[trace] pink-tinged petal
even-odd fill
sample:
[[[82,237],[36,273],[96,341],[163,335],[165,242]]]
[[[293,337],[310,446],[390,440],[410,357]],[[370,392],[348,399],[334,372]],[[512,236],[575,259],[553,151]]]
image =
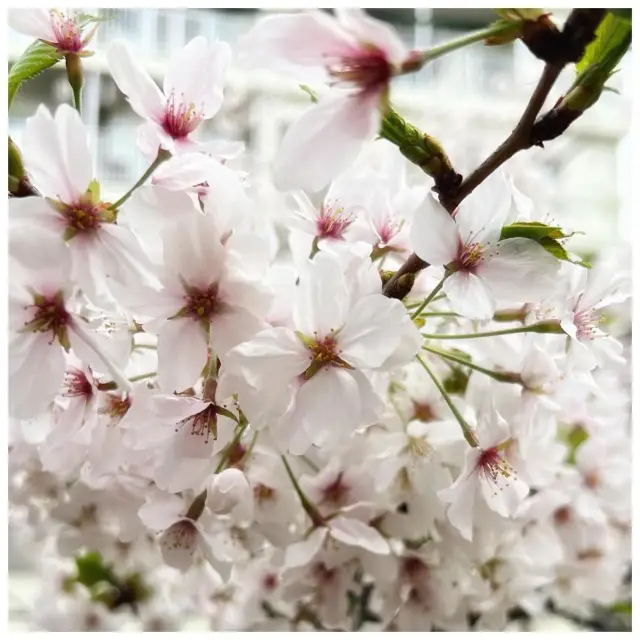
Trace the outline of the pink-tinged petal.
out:
[[[292,330],[284,327],[276,327],[267,329],[254,336],[250,341],[240,344],[227,354],[224,365],[230,372],[242,374],[244,378],[249,384],[259,388],[271,388],[279,390],[288,387],[293,380],[308,368],[310,358],[307,350],[301,341]]]
[[[223,99],[223,88],[231,57],[231,50],[225,42],[217,42],[212,45],[202,36],[198,36],[190,41],[178,54],[172,57],[172,61],[165,77],[163,86],[164,94],[168,97],[173,96],[176,104],[193,105],[198,112],[202,112],[203,118],[210,118],[219,110]]]
[[[22,333],[22,345],[12,341],[9,354],[9,412],[11,416],[22,418],[31,418],[44,411],[53,400],[60,389],[64,380],[65,362],[62,348],[56,341],[51,344],[52,334],[48,333]]]
[[[171,448],[167,454],[164,463],[155,469],[153,478],[159,488],[175,494],[187,490],[199,491],[205,481],[214,472],[216,461],[209,456],[204,458],[188,457],[183,457],[183,450],[175,451]]]
[[[178,222],[166,226],[163,232],[164,263],[167,271],[180,276],[191,286],[204,289],[213,283],[222,279],[226,271],[224,246],[218,241],[219,234],[218,229],[213,217],[194,212],[187,217],[186,215]]]
[[[47,230],[58,235],[61,240],[66,224],[62,216],[44,198],[36,197],[26,197],[24,198],[11,198],[8,202],[9,223],[12,228],[24,225],[27,225],[27,235],[36,227],[41,230]],[[14,255],[10,243],[10,255]]]
[[[388,555],[390,551],[388,543],[377,530],[358,520],[339,516],[329,521],[329,533],[334,539],[351,546],[357,546],[377,555]]]
[[[321,549],[328,533],[328,529],[322,527],[314,530],[304,541],[290,545],[286,550],[284,563],[287,568],[303,567],[309,564],[312,559]]]
[[[438,497],[444,502],[450,504],[447,510],[447,515],[452,525],[457,528],[464,539],[472,541],[475,500],[478,480],[477,476],[473,471],[479,455],[478,450],[468,449],[465,455],[465,465],[460,475],[451,487],[438,491]]]
[[[303,384],[296,397],[296,410],[291,420],[299,423],[299,427],[312,437],[315,444],[327,444],[324,440],[346,437],[361,426],[361,401],[358,384],[349,372],[338,368],[330,367],[320,371]],[[300,455],[306,452],[295,449],[292,444],[288,449],[295,455]]]
[[[481,263],[476,270],[476,275],[481,278],[498,304],[512,304],[538,301],[549,298],[555,292],[557,283],[557,274],[560,267],[560,261],[534,241],[522,238],[513,238],[499,242],[496,251]]]
[[[480,474],[479,481],[483,496],[489,508],[503,517],[511,517],[515,516],[522,502],[529,492],[528,486],[516,476],[506,477],[498,473],[495,480],[487,478],[484,474]]]
[[[196,383],[199,378],[207,360],[207,342],[204,330],[198,321],[188,318],[177,318],[167,322],[160,331],[158,337],[158,378],[161,388],[168,393],[183,391]]]
[[[249,340],[262,330],[269,326],[245,309],[233,306],[217,314],[212,318],[210,338],[212,348],[218,357],[223,357],[231,349],[241,343]]]
[[[463,271],[455,272],[445,280],[443,287],[453,311],[469,318],[481,320],[487,320],[492,318],[495,310],[495,303],[490,292],[482,279],[471,273]]]
[[[9,9],[7,19],[8,25],[16,31],[49,42],[55,42],[57,39],[53,26],[49,10],[42,8],[30,8],[28,9]]]
[[[359,50],[357,41],[342,29],[335,19],[323,12],[316,10],[295,14],[271,16],[258,21],[241,42],[243,53],[256,64],[262,67],[276,63],[281,60],[294,65],[324,67],[328,58],[333,59],[356,54]]]
[[[195,524],[192,520],[182,519],[169,527],[161,536],[159,540],[160,548],[163,558],[166,564],[183,572],[187,571],[192,565],[195,553],[199,545],[200,536]]]
[[[138,514],[143,523],[150,529],[156,531],[162,531],[167,529],[179,519],[185,508],[184,500],[174,495],[162,495],[157,498],[146,502],[138,509]]]
[[[143,118],[156,122],[160,122],[164,113],[165,99],[160,90],[148,73],[137,64],[127,46],[124,42],[116,41],[107,49],[107,60],[110,72],[116,84],[120,90],[127,98],[133,110]]]
[[[160,147],[161,147],[173,153],[172,139],[165,134],[161,126],[154,121],[146,121],[136,128],[136,143],[138,147],[148,163],[151,164],[156,158]],[[169,145],[165,144],[167,140],[171,143]]]
[[[101,227],[97,235],[100,246],[100,251],[105,275],[126,287],[133,282],[148,284],[158,284],[157,279],[153,271],[153,265],[143,250],[135,234],[129,229],[122,225],[108,224]]]
[[[317,330],[319,338],[325,338],[330,332],[338,330],[344,323],[348,313],[349,295],[347,284],[340,261],[325,252],[320,252],[311,263],[308,263],[307,270],[301,277],[297,299],[294,309],[294,317],[296,328],[306,336],[312,337]]]
[[[302,189],[312,192],[320,190],[355,161],[365,141],[372,139],[378,131],[380,122],[379,104],[381,95],[373,91],[362,95],[333,90],[305,112],[299,119],[290,126],[283,139],[274,165],[274,180],[278,188],[283,191]]]
[[[208,154],[214,159],[220,162],[221,161],[232,160],[237,158],[243,154],[246,148],[245,142],[240,141],[218,140],[212,140],[205,143],[200,143],[200,148],[202,152]]]
[[[433,196],[428,195],[421,206],[415,213],[411,227],[410,237],[415,253],[429,264],[439,266],[448,264],[456,258],[459,240],[458,230],[455,222],[449,214],[436,200]]]
[[[374,294],[360,299],[350,311],[346,321],[338,336],[338,345],[341,351],[341,357],[350,364],[359,368],[375,368],[381,366],[388,357],[393,353],[402,337],[402,322],[407,311],[400,301],[390,299],[380,294]]]
[[[87,132],[85,128],[80,115],[77,110],[66,104],[62,104],[58,108],[55,115],[55,121],[59,134],[65,166],[65,172],[76,194],[80,196],[86,192],[90,183],[94,177],[93,157],[89,148]]]
[[[386,54],[389,61],[395,64],[400,64],[405,60],[408,54],[407,48],[395,30],[387,24],[367,15],[363,9],[355,8],[336,8],[335,12],[339,22],[349,33],[355,37],[360,45],[372,45]]]
[[[187,189],[191,188],[206,181],[208,176],[209,166],[216,161],[202,154],[196,153],[188,153],[180,156],[175,156],[164,162],[154,173],[151,179],[152,184],[173,191]]]
[[[66,140],[62,138],[62,131],[45,105],[40,105],[35,115],[27,119],[22,141],[22,150],[24,162],[35,185],[44,196],[53,198],[66,203],[74,203],[87,189],[91,179],[79,190],[67,164]],[[81,130],[84,135],[84,128],[80,123]]]
[[[32,224],[18,225],[12,228],[9,233],[8,252],[11,259],[19,264],[30,272],[26,277],[30,287],[51,289],[55,287],[64,289],[68,283],[71,269],[72,257],[68,247],[60,234],[48,228],[47,222],[51,217],[46,213],[42,216],[34,215],[31,219]],[[25,212],[29,213],[29,209],[40,211],[46,210],[49,206],[43,199],[39,198],[9,199],[9,212],[18,215]],[[17,204],[31,201],[30,206],[26,208]],[[41,290],[41,294],[49,291]],[[50,292],[55,293],[56,289]]]
[[[492,174],[467,198],[460,205],[455,214],[455,219],[458,226],[460,236],[465,243],[469,241],[483,245],[490,242],[497,242],[500,236],[502,227],[504,225],[510,209],[512,200],[511,188],[504,171],[498,170]]]

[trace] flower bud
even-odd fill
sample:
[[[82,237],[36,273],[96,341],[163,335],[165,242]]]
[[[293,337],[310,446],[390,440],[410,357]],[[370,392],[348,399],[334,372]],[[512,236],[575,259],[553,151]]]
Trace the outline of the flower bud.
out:
[[[213,512],[221,515],[230,513],[248,494],[250,490],[249,484],[245,476],[240,470],[233,468],[229,468],[214,476],[207,493],[207,505]]]

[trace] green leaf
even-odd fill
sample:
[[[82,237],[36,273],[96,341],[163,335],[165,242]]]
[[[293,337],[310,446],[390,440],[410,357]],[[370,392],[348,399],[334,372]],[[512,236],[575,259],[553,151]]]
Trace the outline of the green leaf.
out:
[[[632,601],[624,601],[613,604],[609,609],[612,613],[627,615],[632,616]]]
[[[547,225],[540,222],[516,222],[502,228],[500,240],[511,238],[526,238],[535,241],[547,251],[560,260],[567,261],[582,266],[589,269],[591,265],[577,256],[568,252],[560,241],[572,237],[575,233],[567,233],[563,231],[561,227]]]
[[[595,39],[588,45],[582,58],[576,65],[577,74],[579,75],[586,71],[591,65],[601,63],[629,37],[631,29],[631,24],[628,19],[621,17],[610,11],[600,24],[597,30]]]
[[[623,8],[621,9],[609,9],[609,12],[617,17],[619,17],[631,21],[632,17],[632,8]]]
[[[16,94],[22,83],[35,77],[48,68],[53,66],[64,57],[62,53],[58,52],[54,47],[40,41],[36,41],[29,46],[18,60],[14,64],[9,71],[8,84],[8,105],[10,107]]]
[[[99,583],[106,582],[112,584],[116,581],[111,569],[105,566],[99,552],[88,552],[83,555],[75,558],[77,570],[77,581],[90,589]]]

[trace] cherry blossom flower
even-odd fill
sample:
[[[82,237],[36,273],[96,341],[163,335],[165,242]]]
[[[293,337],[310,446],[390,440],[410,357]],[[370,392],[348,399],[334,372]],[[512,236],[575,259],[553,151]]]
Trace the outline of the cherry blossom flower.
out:
[[[203,151],[207,149],[194,140],[193,135],[203,121],[212,118],[222,106],[223,88],[230,59],[230,49],[226,43],[218,42],[211,44],[201,35],[189,42],[181,52],[172,58],[161,91],[150,76],[137,63],[125,43],[119,41],[112,43],[107,53],[109,69],[118,87],[126,96],[135,112],[148,121],[140,127],[138,135],[142,142],[142,149],[148,151],[152,161],[160,147],[175,155],[189,151]]]
[[[97,25],[86,31],[86,27],[90,25],[93,19],[77,14],[68,15],[57,9],[32,8],[28,9],[15,9],[9,9],[8,18],[9,26],[21,33],[35,37],[56,48],[58,52],[68,54],[91,55],[85,48],[95,33]]]
[[[424,208],[416,212],[411,231],[411,238],[416,254],[430,264],[445,266],[448,274],[443,287],[453,311],[473,319],[491,319],[498,302],[505,305],[538,301],[554,290],[555,278],[560,262],[534,241],[522,238],[500,240],[501,230],[511,205],[512,196],[504,175],[497,171],[459,205],[452,216],[432,198],[426,198]]]
[[[73,297],[74,289],[70,280],[71,266],[71,253],[60,238],[44,230],[30,229],[27,237],[17,231],[10,240],[10,254],[12,258],[10,265],[11,281],[9,301],[10,332],[9,353],[10,388],[10,413],[20,417],[31,417],[44,410],[62,387],[66,369],[65,355],[71,348],[84,359],[86,354],[97,359],[115,380],[126,389],[130,386],[123,374],[114,364],[108,353],[80,316],[75,313]]]
[[[13,198],[9,203],[10,223],[12,227],[45,228],[57,233],[68,242],[72,259],[72,278],[93,302],[104,305],[114,298],[109,283],[113,280],[125,286],[132,281],[151,281],[150,264],[132,231],[121,224],[115,224],[116,214],[97,195],[93,169],[93,162],[86,131],[78,113],[68,105],[60,105],[53,117],[45,106],[41,105],[34,116],[27,119],[22,146],[23,155],[33,181],[44,197]]]
[[[234,268],[229,249],[218,241],[219,232],[213,217],[195,212],[184,216],[180,222],[167,225],[163,233],[163,251],[164,263],[158,275],[163,287],[160,291],[142,290],[131,305],[145,329],[158,333],[158,368],[160,385],[169,392],[182,391],[195,384],[200,376],[209,356],[209,344],[217,357],[222,359],[232,347],[250,338],[265,326],[261,319],[267,311],[271,299],[269,291],[256,280],[246,278]]]
[[[417,352],[420,338],[401,304],[384,297],[375,289],[357,294],[352,283],[351,291],[340,262],[328,254],[320,253],[310,267],[307,279],[301,280],[294,315],[295,330],[283,327],[266,329],[231,351],[225,360],[230,371],[242,376],[249,385],[239,392],[245,414],[258,425],[270,420],[281,419],[270,428],[272,436],[284,447],[295,453],[302,453],[314,442],[319,443],[352,431],[375,419],[372,409],[377,405],[375,393],[366,373],[384,369],[386,362],[400,346],[406,335],[413,346],[408,360]],[[331,403],[331,422],[326,419],[327,401]]]
[[[478,491],[491,510],[506,518],[515,516],[522,501],[528,494],[529,488],[518,476],[517,472],[506,459],[504,450],[508,444],[509,432],[503,419],[495,412],[477,431],[478,447],[469,448],[465,455],[464,466],[455,482],[448,488],[440,491],[438,495],[442,501],[449,504],[447,511],[448,518],[466,540],[471,540],[473,536],[474,512]]]
[[[266,64],[284,64],[324,69],[335,87],[315,105],[309,108],[289,129],[284,138],[274,167],[276,183],[281,190],[303,189],[313,192],[319,191],[354,161],[365,141],[373,139],[380,126],[381,113],[386,109],[390,78],[401,72],[403,64],[411,61],[411,55],[396,33],[385,24],[368,16],[360,9],[336,9],[336,19],[318,10],[296,14],[272,16],[259,21],[245,39],[244,47],[256,63],[259,57],[271,61]]]

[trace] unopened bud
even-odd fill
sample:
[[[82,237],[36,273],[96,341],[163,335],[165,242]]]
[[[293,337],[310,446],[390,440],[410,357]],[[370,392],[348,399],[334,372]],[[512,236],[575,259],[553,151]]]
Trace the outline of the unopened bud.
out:
[[[244,474],[239,469],[233,468],[229,468],[214,476],[207,493],[207,505],[213,512],[221,515],[230,513],[233,509],[249,495],[250,489],[249,483]]]

